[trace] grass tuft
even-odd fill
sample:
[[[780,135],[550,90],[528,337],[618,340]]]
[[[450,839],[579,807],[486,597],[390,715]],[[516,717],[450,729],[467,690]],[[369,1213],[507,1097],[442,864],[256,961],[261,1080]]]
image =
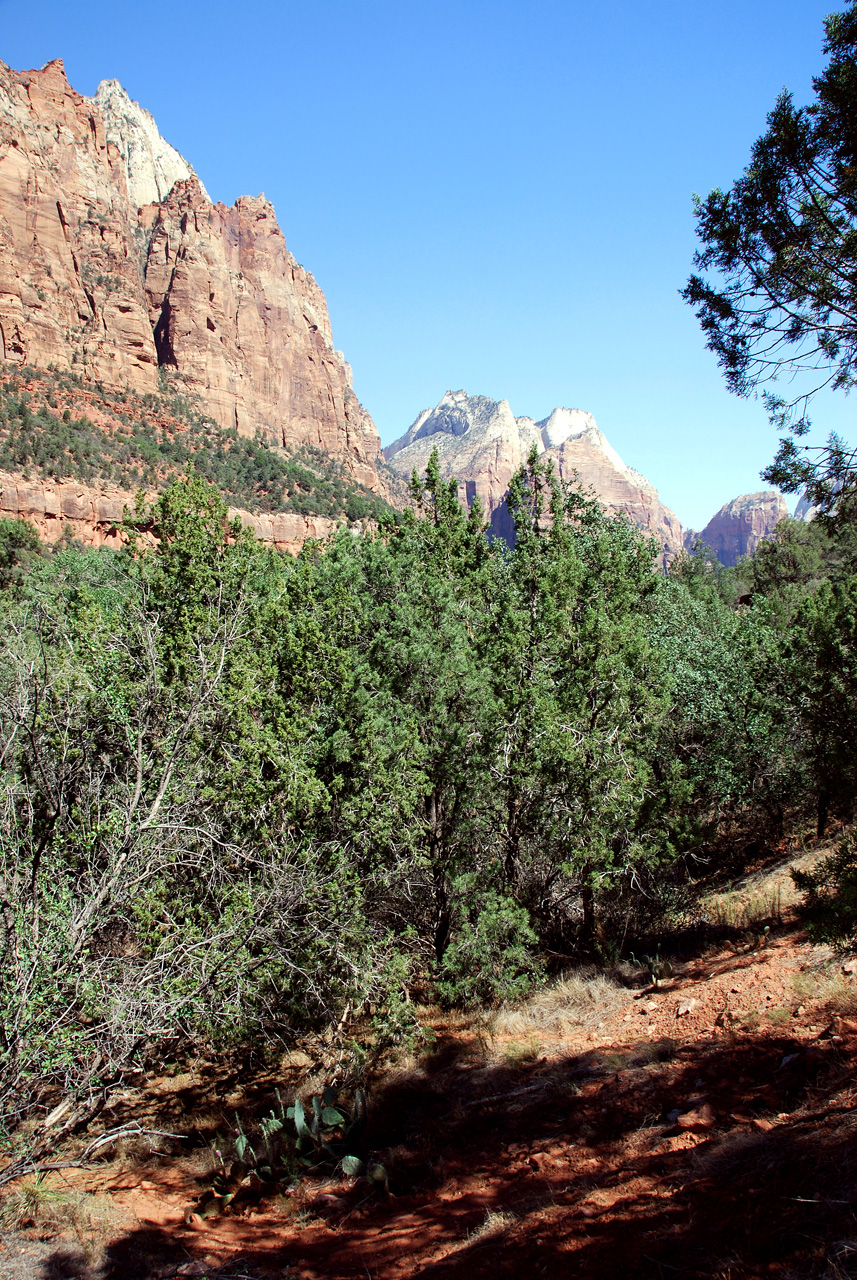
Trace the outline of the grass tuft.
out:
[[[515,1008],[501,1010],[494,1016],[491,1029],[494,1036],[531,1037],[535,1034],[562,1036],[571,1031],[593,1027],[628,1002],[628,992],[605,975],[590,969],[584,969],[567,975],[554,984],[538,992]]]

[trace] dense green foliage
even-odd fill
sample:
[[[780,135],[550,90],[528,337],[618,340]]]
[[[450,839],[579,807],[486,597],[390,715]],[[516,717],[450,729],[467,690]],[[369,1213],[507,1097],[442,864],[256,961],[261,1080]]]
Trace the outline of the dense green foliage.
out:
[[[198,476],[170,485],[152,512],[158,547],[39,553],[31,533],[11,521],[0,527],[0,770],[0,1076],[7,1113],[24,1115],[53,1083],[74,1091],[176,1044],[287,1042],[300,1032],[359,1037],[354,1057],[417,1031],[408,994],[415,980],[448,1003],[511,1000],[575,953],[611,952],[662,920],[725,830],[772,834],[809,808],[822,826],[852,813],[857,769],[850,726],[857,711],[857,597],[851,526],[784,526],[756,558],[726,572],[703,555],[684,559],[668,578],[654,571],[655,548],[627,523],[560,483],[535,455],[511,487],[516,547],[487,540],[478,508],[465,515],[435,462],[412,485],[413,511],[358,538],[346,530],[291,559],[268,550],[227,519],[223,499]]]
[[[790,493],[808,488],[815,503],[827,508],[842,488],[853,488],[857,477],[854,451],[833,435],[826,449],[813,454],[794,440],[808,432],[807,401],[823,385],[849,391],[857,382],[857,70],[857,4],[851,3],[825,20],[828,67],[814,80],[815,102],[798,108],[785,90],[768,118],[767,131],[754,144],[750,165],[727,193],[717,188],[697,204],[697,232],[702,244],[694,263],[704,275],[692,274],[682,296],[695,307],[710,349],[716,353],[731,390],[743,396],[783,376],[805,373],[812,380],[798,379],[799,394],[791,400],[766,392],[772,421],[795,432],[782,440],[777,458],[764,477]]]
[[[89,484],[104,480],[121,486],[159,489],[191,468],[222,492],[232,504],[252,510],[293,512],[354,520],[390,518],[391,508],[375,494],[350,479],[341,464],[320,451],[304,448],[288,456],[258,438],[241,438],[235,430],[223,430],[180,393],[166,387],[163,394],[138,397],[101,388],[99,413],[107,425],[101,426],[86,416],[73,416],[68,409],[58,413],[59,400],[79,386],[72,375],[28,369],[0,384],[0,468],[50,479],[74,478]],[[40,388],[41,399],[23,383]]]
[[[795,883],[805,893],[804,911],[811,936],[822,941],[853,944],[857,935],[857,846],[853,834],[841,841],[839,848],[832,854],[824,858],[811,870],[791,872]]]

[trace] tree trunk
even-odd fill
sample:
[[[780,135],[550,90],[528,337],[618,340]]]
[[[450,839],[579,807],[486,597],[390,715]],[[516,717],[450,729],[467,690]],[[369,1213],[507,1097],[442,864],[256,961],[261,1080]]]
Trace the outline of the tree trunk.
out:
[[[584,884],[581,894],[581,899],[583,911],[583,918],[580,938],[582,946],[587,950],[595,950],[600,939],[600,927],[598,922],[594,891],[588,881]]]

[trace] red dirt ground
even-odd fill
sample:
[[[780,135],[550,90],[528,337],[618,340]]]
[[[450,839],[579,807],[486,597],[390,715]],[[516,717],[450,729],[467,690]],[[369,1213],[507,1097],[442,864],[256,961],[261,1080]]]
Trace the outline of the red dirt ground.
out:
[[[128,1224],[109,1241],[97,1263],[88,1264],[69,1241],[48,1242],[36,1261],[32,1243],[9,1240],[0,1255],[0,1275],[47,1280],[73,1276],[125,1280],[187,1275],[215,1277],[287,1276],[302,1280],[517,1277],[666,1280],[679,1276],[724,1280],[857,1276],[857,1085],[854,1075],[857,1023],[822,1007],[828,992],[812,975],[818,953],[793,921],[774,927],[768,946],[747,955],[720,948],[686,963],[662,991],[634,992],[596,1028],[540,1044],[489,1043],[480,1029],[439,1021],[437,1047],[416,1065],[378,1080],[369,1100],[373,1149],[390,1173],[389,1196],[359,1180],[304,1184],[296,1194],[271,1202],[240,1198],[219,1219],[188,1226],[185,1216],[211,1178],[199,1154],[106,1163],[64,1174],[69,1185],[107,1198]],[[167,1129],[205,1106],[204,1072],[162,1081],[160,1120]],[[211,1083],[230,1110],[271,1092],[273,1077],[252,1084],[219,1078]],[[14,1271],[15,1249],[31,1249],[30,1271]],[[135,1115],[132,1098],[119,1118]],[[845,998],[852,976],[839,979]],[[800,992],[792,983],[804,968]]]

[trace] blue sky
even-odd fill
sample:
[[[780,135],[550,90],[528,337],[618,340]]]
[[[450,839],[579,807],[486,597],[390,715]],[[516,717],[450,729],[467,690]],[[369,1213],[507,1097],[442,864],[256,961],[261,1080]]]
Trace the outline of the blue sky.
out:
[[[279,3],[188,0],[160,8],[97,0],[73,6],[53,0],[0,0],[0,58],[19,70],[62,56],[73,87],[91,95],[102,78],[117,78],[155,117],[164,136],[192,162],[215,200],[263,192],[273,201],[290,248],[327,292],[335,340],[353,366],[357,393],[389,443],[449,387],[509,400],[514,413],[542,418],[557,404],[588,409],[626,461],[648,476],[685,525],[700,528],[723,502],[763,486],[758,475],[777,447],[761,403],[730,397],[691,312],[679,297],[695,249],[691,197],[737,178],[782,86],[809,101],[812,75],[822,70],[822,18],[834,0],[529,0],[283,0]],[[820,437],[835,428],[851,439],[852,400],[827,397],[813,413]]]

